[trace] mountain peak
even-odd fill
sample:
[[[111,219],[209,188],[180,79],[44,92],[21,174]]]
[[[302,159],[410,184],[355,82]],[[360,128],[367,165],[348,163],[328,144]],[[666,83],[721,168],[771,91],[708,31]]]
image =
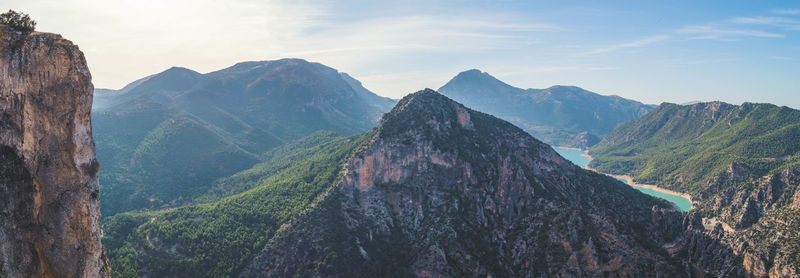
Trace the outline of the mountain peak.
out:
[[[649,270],[636,265],[660,266],[663,273],[671,273],[674,267],[653,247],[675,239],[665,237],[652,220],[652,211],[666,209],[669,204],[646,196],[611,178],[580,169],[556,153],[552,148],[505,121],[470,109],[431,89],[424,89],[403,98],[391,112],[385,115],[372,138],[360,147],[344,165],[343,177],[310,212],[297,218],[256,257],[243,276],[278,277],[293,276],[295,269],[330,276],[424,276],[457,277],[469,272],[482,276],[518,277],[523,276],[557,276],[568,264],[575,270],[569,274],[588,273],[592,276],[603,276],[606,266],[621,267],[633,276],[645,276]],[[591,259],[568,260],[573,250],[582,250]],[[318,268],[325,264],[336,265],[339,269],[330,273]],[[647,246],[637,242],[644,234],[655,240]],[[568,219],[569,225],[550,225],[553,219]],[[673,210],[666,218],[678,221],[680,214]],[[609,227],[609,233],[600,234],[597,227]],[[610,254],[597,257],[595,249]],[[644,254],[631,260],[627,254]]]
[[[269,65],[273,65],[277,66],[284,65],[305,65],[316,64],[300,58],[281,58],[283,59],[273,60],[251,61],[239,62],[230,67],[222,70],[234,70],[238,71],[245,70],[249,70]]]
[[[456,75],[451,82],[454,81],[466,82],[471,81],[475,82],[476,81],[489,82],[495,84],[501,84],[505,86],[511,86],[504,83],[487,72],[484,72],[478,69],[469,69],[471,70],[464,71]]]
[[[483,72],[477,69],[472,69],[460,73],[443,86],[439,88],[439,91],[449,96],[463,101],[466,99],[481,101],[485,98],[493,98],[497,96],[512,96],[518,94],[522,89],[514,87],[503,82],[486,72]]]
[[[150,80],[163,79],[173,79],[190,80],[194,80],[203,74],[201,74],[195,71],[184,67],[179,67],[173,66],[168,69],[161,72],[151,77]]]
[[[397,105],[388,113],[383,118],[379,127],[380,136],[392,136],[410,129],[430,128],[426,134],[439,136],[455,128],[475,129],[471,119],[473,111],[466,108],[461,104],[454,101],[432,89],[427,88],[408,95],[399,101]]]
[[[480,76],[490,76],[489,74],[478,69],[471,69],[462,72],[457,75],[458,76],[464,76],[462,77],[473,76],[477,77]]]

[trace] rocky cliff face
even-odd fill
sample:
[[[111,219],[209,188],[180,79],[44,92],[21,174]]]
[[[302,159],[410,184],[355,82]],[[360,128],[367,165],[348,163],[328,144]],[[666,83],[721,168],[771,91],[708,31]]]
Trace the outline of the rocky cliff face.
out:
[[[755,179],[747,179],[748,166],[733,162],[727,171],[711,178],[707,183],[709,190],[724,188],[699,207],[702,212],[693,212],[687,218],[687,227],[682,241],[678,244],[688,255],[686,259],[693,262],[698,271],[720,277],[727,276],[771,277],[796,277],[800,271],[800,232],[797,228],[800,223],[800,212],[797,208],[800,180],[800,168],[791,167],[770,175]],[[730,224],[728,229],[723,229],[721,224],[710,227],[698,224],[704,211],[707,215],[723,220]]]
[[[513,277],[548,276],[684,276],[682,267],[673,263],[661,245],[675,240],[680,231],[680,214],[666,203],[642,194],[609,177],[582,170],[558,155],[553,149],[505,121],[469,109],[431,90],[424,90],[408,96],[383,118],[370,141],[361,147],[346,165],[343,180],[311,210],[283,227],[242,276],[284,277],[299,274],[306,276],[379,277],[383,276],[452,277],[486,276]]]
[[[0,277],[108,277],[108,267],[104,259],[99,230],[99,189],[97,177],[98,166],[91,130],[90,112],[93,88],[89,71],[82,53],[74,44],[58,35],[38,32],[22,34],[0,25],[0,246]]]

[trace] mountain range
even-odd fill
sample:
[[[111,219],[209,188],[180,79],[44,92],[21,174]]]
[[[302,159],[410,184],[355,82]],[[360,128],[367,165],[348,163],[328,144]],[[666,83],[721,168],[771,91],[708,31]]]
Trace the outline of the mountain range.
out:
[[[99,174],[104,191],[104,237],[115,276],[287,276],[295,274],[317,276],[435,275],[552,276],[634,276],[667,273],[673,275],[791,275],[796,272],[798,244],[778,245],[800,241],[791,224],[797,222],[798,140],[798,111],[766,104],[730,105],[722,102],[651,106],[614,96],[602,96],[576,87],[558,86],[540,90],[515,88],[475,69],[461,73],[441,88],[444,94],[486,109],[522,128],[470,108],[429,89],[404,97],[379,123],[376,119],[397,102],[371,93],[352,78],[329,67],[296,59],[274,61],[242,63],[207,75],[176,67],[137,81],[118,91],[97,89],[94,117],[99,160],[112,162]],[[632,175],[636,181],[691,194],[696,208],[685,216],[661,200],[642,195],[611,179],[575,168],[529,133],[552,145],[591,147],[593,169],[606,173]]]
[[[103,189],[103,215],[109,215],[135,209],[179,206],[206,192],[216,179],[228,176],[264,160],[262,155],[268,150],[320,130],[332,130],[346,135],[360,133],[372,128],[382,114],[390,109],[396,101],[375,95],[350,76],[320,64],[298,59],[283,59],[274,61],[244,62],[222,70],[203,74],[184,68],[171,68],[163,72],[137,80],[119,90],[97,89],[93,109],[93,126],[96,136],[98,158],[103,167],[100,178]]]
[[[373,131],[347,138],[317,133],[279,151],[284,157],[232,176],[231,183],[255,183],[246,191],[213,202],[160,211],[117,214],[105,222],[106,242],[116,277],[138,276],[177,277],[184,275],[203,277],[236,276],[278,277],[295,275],[323,277],[430,276],[543,276],[627,276],[648,275],[655,272],[678,275],[683,267],[668,256],[661,246],[678,238],[682,215],[667,202],[643,194],[610,177],[581,169],[563,158],[550,147],[507,122],[470,109],[434,91],[425,90],[404,97]],[[279,166],[283,161],[292,161],[285,167]]]
[[[500,117],[522,128],[535,137],[551,145],[581,148],[587,148],[599,142],[602,137],[624,122],[639,118],[656,107],[617,96],[600,95],[574,86],[554,86],[544,89],[521,89],[507,84],[484,72],[475,69],[461,72],[437,91],[471,108]]]

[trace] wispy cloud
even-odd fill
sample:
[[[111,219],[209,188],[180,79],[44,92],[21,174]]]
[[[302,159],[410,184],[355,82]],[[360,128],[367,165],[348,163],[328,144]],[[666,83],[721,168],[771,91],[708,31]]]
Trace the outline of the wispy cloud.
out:
[[[800,15],[800,9],[776,9],[772,11],[777,14],[796,15]]]
[[[478,19],[470,16],[448,16],[420,15],[377,17],[354,20],[334,25],[312,26],[282,41],[284,51],[278,52],[279,57],[297,56],[315,60],[341,68],[353,68],[359,65],[371,64],[388,57],[397,57],[398,55],[444,53],[449,54],[501,50],[505,51],[521,49],[535,43],[530,33],[562,31],[566,29],[555,25],[532,22],[527,22],[523,19],[485,14]]]
[[[629,49],[643,47],[670,40],[678,41],[693,40],[706,40],[737,41],[747,37],[754,38],[784,38],[785,34],[772,30],[768,31],[751,28],[740,28],[744,25],[758,25],[768,27],[776,27],[792,31],[800,30],[800,20],[778,16],[755,16],[751,17],[739,17],[727,20],[723,22],[711,23],[703,25],[688,25],[664,34],[647,36],[631,41],[605,47],[594,48],[579,55],[593,55],[609,53]],[[773,12],[779,14],[800,14],[800,9],[785,9],[781,10],[774,10]],[[756,27],[754,26],[743,26],[746,27]]]
[[[734,22],[744,24],[750,24],[772,26],[794,31],[800,31],[800,20],[790,18],[782,17],[760,16],[756,17],[742,17],[734,19]]]
[[[584,54],[590,55],[606,53],[613,52],[626,49],[635,48],[641,47],[660,42],[668,40],[670,37],[666,35],[655,35],[641,38],[633,41],[622,43],[608,47],[598,48],[592,49]]]
[[[709,25],[696,25],[694,26],[686,26],[678,30],[677,33],[683,34],[692,35],[689,39],[708,39],[729,40],[744,37],[776,38],[784,38],[783,34],[750,29],[743,29],[720,27]]]
[[[567,66],[527,66],[523,68],[505,68],[498,72],[498,76],[506,77],[507,76],[528,76],[545,73],[568,72],[584,72],[607,71],[616,70],[620,68],[612,66],[581,66],[569,65]]]
[[[397,97],[420,88],[437,86],[448,80],[450,73],[423,72],[409,57],[426,62],[432,62],[449,57],[456,59],[463,57],[473,57],[471,64],[481,63],[485,53],[504,53],[529,50],[538,43],[538,33],[562,32],[569,29],[559,26],[511,16],[486,13],[479,15],[452,15],[448,16],[419,14],[360,18],[329,24],[322,24],[311,26],[282,41],[283,50],[274,57],[299,57],[319,62],[351,73],[370,89]]]
[[[710,65],[724,63],[729,63],[734,62],[742,60],[738,58],[718,58],[716,59],[709,59],[687,60],[677,60],[673,59],[666,61],[662,61],[661,65],[666,68],[681,68],[694,66],[705,65]]]
[[[790,61],[800,61],[800,59],[794,57],[782,56],[769,56],[768,58],[773,60]]]

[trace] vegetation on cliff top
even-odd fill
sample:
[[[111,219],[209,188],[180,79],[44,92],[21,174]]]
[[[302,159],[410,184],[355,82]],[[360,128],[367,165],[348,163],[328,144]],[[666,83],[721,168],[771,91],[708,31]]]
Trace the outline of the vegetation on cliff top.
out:
[[[28,33],[35,31],[36,21],[32,20],[29,15],[21,12],[17,12],[13,10],[8,10],[10,11],[0,14],[0,24],[6,25],[17,31]]]

